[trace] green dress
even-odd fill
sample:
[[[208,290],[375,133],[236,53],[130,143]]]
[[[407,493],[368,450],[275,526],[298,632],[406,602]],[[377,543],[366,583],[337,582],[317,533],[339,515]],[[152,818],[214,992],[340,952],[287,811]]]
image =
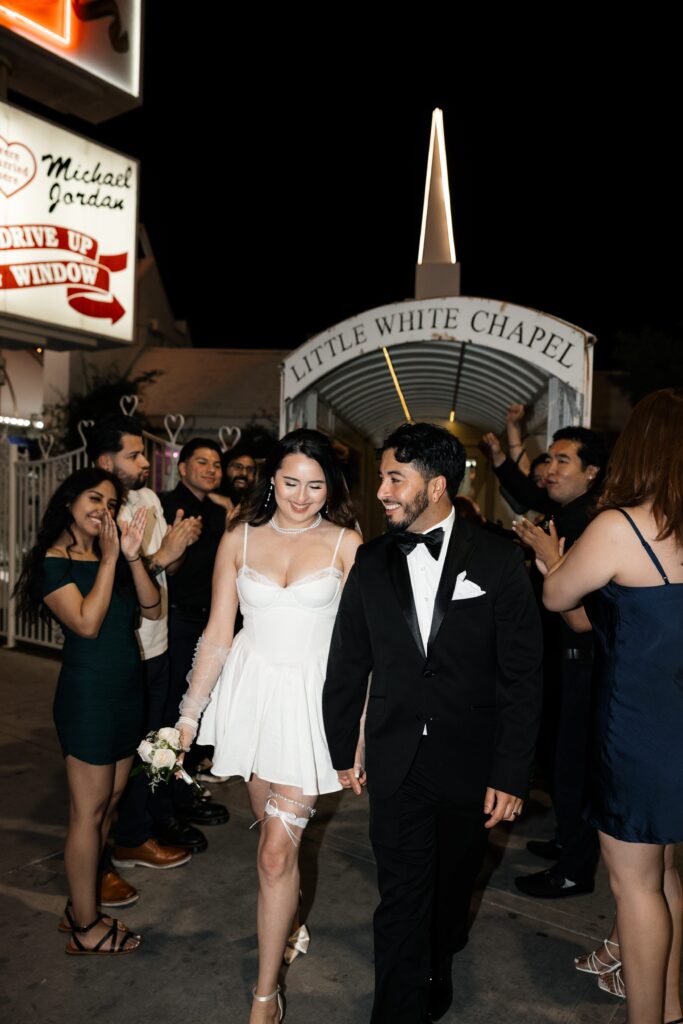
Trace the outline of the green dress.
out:
[[[64,756],[71,755],[89,764],[111,764],[132,755],[143,736],[144,692],[141,657],[135,634],[139,611],[134,587],[115,586],[109,606],[96,639],[82,638],[60,622],[64,635],[63,660],[53,707],[55,725]],[[48,557],[45,561],[44,597],[70,583],[74,583],[85,597],[95,584],[99,561],[78,561],[66,558]]]

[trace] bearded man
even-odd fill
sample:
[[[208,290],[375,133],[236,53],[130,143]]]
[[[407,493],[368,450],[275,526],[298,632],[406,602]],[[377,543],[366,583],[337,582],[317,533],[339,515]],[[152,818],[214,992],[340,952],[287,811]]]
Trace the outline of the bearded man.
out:
[[[484,855],[488,831],[501,821],[516,821],[526,796],[540,713],[542,640],[538,610],[518,546],[454,515],[453,503],[465,471],[465,451],[457,439],[441,427],[419,422],[399,427],[382,445],[378,497],[386,512],[388,533],[360,547],[344,590],[332,639],[323,698],[323,713],[330,752],[342,786],[360,794],[364,775],[355,760],[368,677],[372,672],[365,726],[367,784],[370,802],[370,835],[376,857],[380,903],[374,917],[375,991],[371,1024],[420,1024],[443,1017],[452,999],[452,956],[466,944],[470,899]]]

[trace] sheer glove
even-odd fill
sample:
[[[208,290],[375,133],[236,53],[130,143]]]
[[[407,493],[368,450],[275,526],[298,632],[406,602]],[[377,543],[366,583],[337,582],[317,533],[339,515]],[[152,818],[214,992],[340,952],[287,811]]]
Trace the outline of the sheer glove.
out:
[[[184,741],[183,749],[187,751],[196,737],[198,726],[202,713],[209,702],[211,693],[218,679],[230,651],[229,647],[211,642],[202,634],[197,644],[191,669],[187,676],[188,688],[181,701],[179,710],[180,714],[176,726],[181,732]]]

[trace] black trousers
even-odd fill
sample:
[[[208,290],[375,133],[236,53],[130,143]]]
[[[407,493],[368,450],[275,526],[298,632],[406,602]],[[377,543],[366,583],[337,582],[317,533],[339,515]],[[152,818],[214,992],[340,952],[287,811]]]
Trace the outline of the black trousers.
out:
[[[187,688],[187,675],[191,668],[195,648],[208,620],[208,616],[192,615],[171,607],[169,611],[169,647],[170,673],[168,693],[165,714],[167,725],[175,725],[179,712],[179,704]],[[169,784],[173,803],[177,808],[189,807],[194,799],[191,787],[181,780],[173,779]],[[194,774],[198,764],[207,753],[207,748],[193,744],[184,761],[185,767],[189,774]]]
[[[556,743],[552,798],[558,825],[557,840],[562,847],[562,853],[556,870],[565,877],[574,881],[588,880],[594,876],[599,857],[599,843],[596,830],[585,821],[583,816],[587,801],[590,777],[591,746],[594,724],[593,711],[592,660],[563,660],[562,667],[559,717]]]
[[[387,799],[375,799],[370,788],[370,835],[376,859],[380,903],[374,915],[375,973],[375,995],[371,1024],[420,1024],[426,1011],[431,963],[436,957],[456,952],[466,944],[469,908],[476,878],[484,858],[487,840],[483,809],[458,805],[449,793],[449,779],[443,777],[437,752],[428,735],[422,739],[410,771],[397,792]]]
[[[145,774],[141,773],[129,780],[119,804],[118,818],[114,831],[115,843],[127,847],[136,847],[142,844],[154,834],[154,821],[171,816],[173,812],[168,786],[160,784],[152,794]],[[146,731],[156,730],[168,724],[165,718],[165,710],[168,698],[169,682],[169,662],[168,651],[142,663],[146,696]],[[135,763],[139,763],[137,756]]]

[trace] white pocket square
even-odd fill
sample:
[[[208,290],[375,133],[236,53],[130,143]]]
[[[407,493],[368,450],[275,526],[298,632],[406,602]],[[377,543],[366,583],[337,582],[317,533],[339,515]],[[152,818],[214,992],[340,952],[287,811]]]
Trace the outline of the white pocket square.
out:
[[[456,578],[456,583],[452,597],[452,600],[456,600],[473,598],[485,595],[486,592],[471,580],[466,579],[466,571],[462,571]]]

